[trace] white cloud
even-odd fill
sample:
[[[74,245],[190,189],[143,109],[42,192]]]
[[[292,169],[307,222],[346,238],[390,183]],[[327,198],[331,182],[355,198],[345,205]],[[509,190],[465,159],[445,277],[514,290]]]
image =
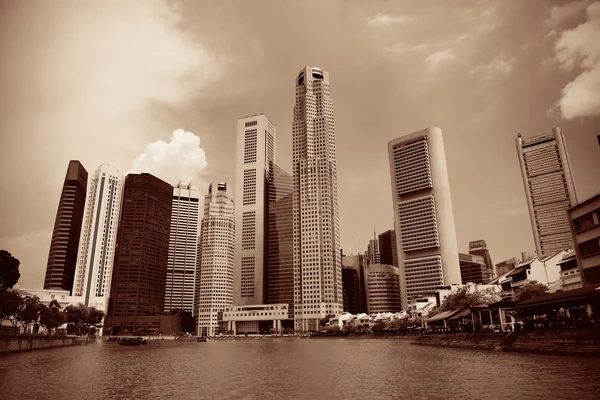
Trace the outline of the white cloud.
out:
[[[476,76],[480,84],[486,85],[506,76],[508,76],[512,71],[516,61],[515,57],[506,59],[499,57],[497,57],[488,63],[479,65],[469,71],[470,75]]]
[[[425,61],[429,68],[434,69],[439,69],[443,65],[455,59],[456,57],[455,53],[453,49],[448,49],[440,51],[428,55]]]
[[[426,43],[420,43],[416,45],[398,44],[391,46],[386,47],[385,50],[392,53],[401,54],[419,52],[427,49],[431,46]]]
[[[180,181],[185,184],[192,182],[194,186],[201,186],[198,181],[202,170],[207,166],[207,163],[205,151],[200,147],[200,137],[190,132],[181,129],[173,131],[170,141],[167,143],[161,140],[148,144],[142,154],[134,159],[131,173],[140,173],[144,172],[152,174],[175,186]]]
[[[600,48],[598,44],[600,36],[600,2],[595,2],[587,7],[587,20],[573,29],[562,32],[555,45],[556,61],[566,69],[571,70],[577,68],[582,71],[577,77],[563,88],[561,98],[558,103],[564,118],[571,119],[579,117],[600,116]]]
[[[399,16],[389,15],[381,13],[367,19],[366,21],[367,25],[380,27],[381,26],[388,26],[398,24],[402,24],[412,22],[416,20],[416,17],[403,15]]]
[[[593,0],[578,0],[559,6],[554,6],[550,9],[550,13],[549,17],[545,22],[547,25],[555,27],[561,24],[570,20],[575,17],[580,15],[584,13],[587,7],[591,4]]]
[[[47,264],[51,238],[51,232],[47,231],[34,231],[23,235],[14,237],[4,237],[0,238],[0,248],[8,251],[21,262],[19,270],[21,276],[18,283],[19,287],[34,289],[43,287],[44,280]]]

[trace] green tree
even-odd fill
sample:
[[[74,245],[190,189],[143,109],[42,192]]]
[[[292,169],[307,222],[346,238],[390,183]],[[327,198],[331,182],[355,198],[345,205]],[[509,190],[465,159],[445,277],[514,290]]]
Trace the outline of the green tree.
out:
[[[87,334],[91,325],[94,326],[99,325],[104,317],[104,313],[102,310],[98,310],[93,307],[89,308],[81,303],[76,306],[71,305],[66,307],[64,311],[67,317],[67,321],[75,331],[76,335]]]
[[[353,324],[348,324],[344,326],[342,330],[344,332],[349,334],[354,333],[358,331],[358,326],[357,326]]]
[[[470,292],[468,287],[464,287],[455,292],[450,294],[445,297],[439,309],[441,311],[448,311],[460,309],[467,309],[474,306],[487,305],[499,301],[500,297],[491,289],[474,292]]]
[[[37,296],[32,297],[28,296],[24,298],[24,299],[20,309],[17,314],[17,319],[21,324],[24,329],[25,333],[27,333],[29,324],[38,320],[42,306],[41,302]]]
[[[547,286],[534,280],[525,284],[519,288],[514,299],[518,302],[546,293],[549,289]]]
[[[383,321],[379,321],[373,325],[371,329],[372,332],[376,335],[382,334],[381,333],[386,326],[385,322]]]
[[[330,318],[332,318],[336,315],[332,314],[329,314],[325,316],[326,317],[320,319],[319,321],[319,325],[320,327],[327,326],[325,325],[329,322]]]
[[[329,334],[335,335],[340,333],[341,331],[340,327],[337,325],[330,325],[325,327],[326,332]]]
[[[46,328],[49,333],[55,333],[55,329],[67,322],[67,317],[65,313],[61,311],[61,306],[57,300],[52,300],[48,307],[42,304],[40,314],[40,324]]]
[[[15,327],[17,323],[17,315],[23,303],[23,300],[19,293],[11,290],[0,289],[0,326],[4,320],[10,320]]]
[[[0,250],[0,288],[12,288],[18,281],[20,277],[19,267],[20,265],[20,261],[11,255],[12,254],[5,250]]]

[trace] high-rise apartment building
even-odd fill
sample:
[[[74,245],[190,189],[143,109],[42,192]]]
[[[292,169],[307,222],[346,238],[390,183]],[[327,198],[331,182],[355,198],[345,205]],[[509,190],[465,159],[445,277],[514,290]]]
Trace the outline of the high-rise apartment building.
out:
[[[148,173],[128,174],[125,179],[112,280],[107,320],[105,326],[112,329],[112,334],[117,334],[123,330],[134,331],[139,327],[156,331],[161,324],[157,319],[152,325],[147,325],[145,318],[142,326],[138,318],[160,314],[163,310],[169,250],[169,237],[173,196],[173,186]]]
[[[88,173],[79,161],[71,160],[68,167],[59,202],[50,247],[44,284],[44,289],[60,289],[72,291],[77,261],[78,248],[85,206]]]
[[[442,132],[440,128],[432,127],[400,137],[389,142],[388,147],[399,264],[403,308],[407,308],[410,299],[434,294],[436,287],[461,283],[455,227]]]
[[[365,274],[365,289],[367,300],[367,312],[371,314],[389,312],[398,312],[402,310],[401,294],[399,282],[399,268],[391,265],[371,264],[366,267]]]
[[[373,235],[373,239],[369,240],[369,244],[368,245],[366,254],[367,260],[367,265],[376,264],[381,264],[381,259],[379,249],[379,245],[377,236],[374,230]]]
[[[114,167],[103,163],[95,172],[89,186],[82,231],[79,244],[78,259],[73,293],[77,296],[82,296],[85,305],[107,312],[113,268],[120,213],[122,191],[124,178],[122,174]]]
[[[469,242],[469,254],[475,255],[483,257],[484,262],[489,272],[485,274],[490,274],[494,277],[497,277],[495,265],[493,264],[491,256],[485,240],[478,240]],[[482,283],[487,283],[486,281]]]
[[[268,220],[267,255],[267,266],[265,278],[266,300],[268,304],[288,304],[288,316],[293,322],[294,314],[294,280],[293,257],[293,180],[292,176],[274,164],[270,174],[268,198],[269,197]]]
[[[320,319],[330,314],[339,315],[343,309],[339,219],[334,114],[333,101],[330,96],[329,73],[320,69],[306,66],[298,75],[295,81],[295,105],[293,113],[293,170],[294,188],[293,209],[294,277],[294,329],[303,331],[318,330]]]
[[[234,292],[235,232],[234,200],[227,184],[214,182],[209,185],[208,193],[204,196],[204,210],[201,225],[200,277],[198,297],[198,311],[197,315],[198,335],[206,335],[211,336],[221,333],[222,318],[224,309],[233,305]]]
[[[236,305],[253,305],[264,304],[266,296],[265,274],[267,259],[266,251],[268,222],[268,208],[269,204],[268,191],[270,171],[275,160],[275,146],[276,130],[265,114],[261,114],[238,119],[237,124],[236,182],[235,189],[236,207],[235,205],[236,230],[235,274],[236,290],[234,297]]]
[[[195,315],[194,303],[195,302],[198,244],[199,204],[200,194],[199,189],[190,185],[184,185],[180,184],[173,188],[171,223],[169,245],[169,253],[165,293],[164,308],[166,312],[175,309],[188,311]]]
[[[399,268],[397,246],[396,239],[396,235],[394,230],[389,230],[378,235],[379,248],[381,263],[388,265],[393,265]]]
[[[516,139],[517,149],[533,232],[537,255],[541,257],[552,255],[563,250],[572,249],[573,245],[567,210],[577,202],[565,140],[559,128],[555,127],[549,134],[524,139],[519,133]]]

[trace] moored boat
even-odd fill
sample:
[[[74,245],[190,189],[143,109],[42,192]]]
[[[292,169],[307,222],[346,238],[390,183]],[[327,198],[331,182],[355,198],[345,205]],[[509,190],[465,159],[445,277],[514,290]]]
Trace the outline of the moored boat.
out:
[[[204,336],[200,336],[197,338],[197,342],[207,342],[207,338]]]
[[[147,345],[147,340],[141,337],[123,337],[119,339],[119,344],[122,345],[132,345],[134,346]]]

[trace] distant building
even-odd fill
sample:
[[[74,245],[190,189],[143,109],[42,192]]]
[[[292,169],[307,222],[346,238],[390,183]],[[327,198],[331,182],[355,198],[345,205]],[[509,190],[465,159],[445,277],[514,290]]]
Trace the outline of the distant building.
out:
[[[234,201],[228,184],[212,182],[204,199],[204,214],[201,224],[201,248],[200,276],[197,321],[199,335],[213,336],[221,333],[223,311],[233,305],[234,289],[235,241],[235,228]]]
[[[380,264],[381,260],[379,250],[379,245],[376,233],[374,230],[373,235],[373,239],[369,240],[367,251],[365,255],[367,259],[367,265],[376,264]]]
[[[361,307],[361,300],[360,279],[359,272],[356,268],[342,267],[343,299],[343,311],[348,312],[353,314],[360,313]]]
[[[397,246],[396,237],[395,231],[392,229],[380,234],[378,237],[380,257],[381,264],[393,265],[399,267]]]
[[[600,193],[599,193],[568,209],[568,216],[573,240],[582,282],[583,286],[593,285],[600,283]]]
[[[497,275],[496,269],[494,264],[493,264],[491,256],[486,244],[485,240],[478,240],[469,242],[469,254],[475,255],[483,257],[484,262],[488,270],[492,277],[496,277]]]
[[[367,311],[369,314],[389,312],[393,313],[402,311],[402,307],[400,291],[399,276],[399,271],[397,267],[391,265],[371,264],[365,268],[365,289],[367,300]]]
[[[185,310],[195,315],[196,311],[194,307],[196,287],[198,241],[199,209],[200,193],[197,187],[179,184],[173,189],[171,225],[169,239],[169,252],[164,307],[165,312],[175,309]]]
[[[223,317],[221,331],[228,334],[250,334],[269,333],[272,329],[279,332],[283,327],[284,321],[288,320],[289,313],[287,304],[267,304],[265,305],[237,306],[225,308],[222,313]]]
[[[486,284],[494,278],[493,274],[486,264],[483,256],[459,253],[458,255],[460,266],[462,283],[465,284],[469,283]]]
[[[79,243],[78,260],[73,291],[73,295],[82,297],[82,303],[107,313],[118,229],[124,177],[116,168],[103,163],[95,172],[89,187],[82,231]]]
[[[78,248],[85,206],[88,173],[79,161],[71,160],[69,164],[63,185],[57,211],[50,247],[44,283],[44,289],[62,289],[71,292],[73,287],[77,262]]]
[[[270,173],[268,196],[269,201],[268,210],[267,259],[267,267],[265,277],[266,300],[267,304],[287,304],[290,321],[284,321],[285,327],[293,328],[294,308],[294,285],[293,252],[293,182],[292,176],[273,163]]]
[[[519,133],[516,140],[517,149],[533,232],[537,255],[541,257],[554,254],[560,251],[571,249],[573,243],[566,211],[577,202],[565,140],[559,128],[553,128],[552,133],[524,139]]]
[[[454,219],[442,132],[440,128],[435,127],[426,129],[397,138],[388,143],[389,160],[399,264],[402,299],[402,305],[406,308],[411,298],[422,297],[432,294],[438,286],[461,283],[461,279]]]
[[[109,308],[105,326],[112,329],[112,334],[117,335],[124,331],[134,332],[140,328],[146,331],[159,332],[161,323],[158,317],[163,311],[169,250],[169,235],[171,220],[173,189],[171,185],[148,173],[128,174],[125,179],[115,259],[110,294]]]
[[[496,271],[497,277],[498,277],[507,273],[514,269],[519,264],[519,260],[515,257],[512,258],[504,261],[503,261],[497,264],[496,265]]]
[[[350,276],[357,277],[358,281],[358,298],[354,302],[354,297],[356,294],[351,286],[346,287],[349,291],[345,292],[347,296],[351,296],[348,300],[348,304],[355,302],[359,313],[367,313],[367,300],[365,286],[365,280],[366,256],[362,254],[354,255],[345,255],[341,251],[342,268],[342,272],[344,275],[344,270],[349,269],[356,271],[355,273],[345,272],[346,275],[346,279],[351,279],[350,283],[355,278],[349,278]]]

